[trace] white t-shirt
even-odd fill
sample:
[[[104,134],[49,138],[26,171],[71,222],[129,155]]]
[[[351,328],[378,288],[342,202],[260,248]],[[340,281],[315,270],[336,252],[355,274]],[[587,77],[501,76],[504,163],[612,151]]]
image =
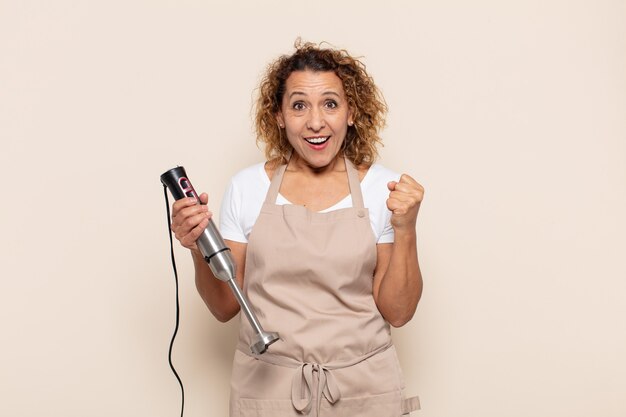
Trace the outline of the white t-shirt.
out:
[[[264,202],[270,185],[270,181],[264,168],[264,163],[259,163],[241,171],[232,178],[223,198],[220,214],[220,230],[224,239],[246,243]],[[361,186],[365,208],[369,210],[370,221],[377,243],[390,243],[394,241],[394,233],[390,222],[391,214],[386,205],[389,194],[387,183],[391,181],[398,181],[400,176],[394,172],[380,165],[374,164],[370,168],[361,182]],[[320,212],[326,212],[344,208],[352,207],[352,197],[348,195],[335,205]],[[292,204],[279,193],[276,201],[277,205]]]

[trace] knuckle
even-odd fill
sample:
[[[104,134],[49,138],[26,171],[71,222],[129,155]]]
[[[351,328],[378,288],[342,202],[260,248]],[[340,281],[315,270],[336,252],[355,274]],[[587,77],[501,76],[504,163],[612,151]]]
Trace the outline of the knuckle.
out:
[[[195,225],[195,224],[192,217],[189,217],[185,219],[185,220],[182,224],[182,226],[187,227],[185,228],[192,229]]]

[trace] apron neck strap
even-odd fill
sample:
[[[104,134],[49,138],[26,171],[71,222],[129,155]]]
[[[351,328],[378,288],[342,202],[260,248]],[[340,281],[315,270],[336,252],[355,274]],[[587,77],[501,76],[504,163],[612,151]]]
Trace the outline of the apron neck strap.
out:
[[[265,203],[276,204],[276,200],[279,193],[280,185],[281,185],[283,176],[287,166],[287,164],[283,164],[276,168],[273,175],[271,180],[270,187],[267,193]]]
[[[349,182],[350,192],[351,194],[353,207],[358,208],[364,208],[364,204],[360,182],[357,170],[350,160],[344,156],[345,164]]]
[[[358,208],[364,208],[364,204],[358,173],[351,161],[344,157],[345,165],[349,183],[349,187],[352,198],[353,207]],[[288,163],[279,166],[274,172],[266,198],[265,203],[275,204],[278,196],[281,183],[288,164]]]

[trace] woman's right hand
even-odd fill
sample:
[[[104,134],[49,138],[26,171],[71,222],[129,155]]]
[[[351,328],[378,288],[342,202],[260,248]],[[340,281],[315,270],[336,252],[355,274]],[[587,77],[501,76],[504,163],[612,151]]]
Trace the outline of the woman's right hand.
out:
[[[212,214],[208,209],[208,194],[202,193],[199,197],[201,204],[197,204],[196,199],[188,197],[175,201],[172,207],[172,220],[171,229],[175,236],[182,246],[189,249],[193,252],[199,252],[196,242],[199,237],[207,226]]]

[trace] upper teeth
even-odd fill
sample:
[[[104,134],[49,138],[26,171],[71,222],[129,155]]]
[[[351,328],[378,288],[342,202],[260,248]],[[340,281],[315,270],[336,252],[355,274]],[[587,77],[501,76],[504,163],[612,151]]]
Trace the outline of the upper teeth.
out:
[[[305,139],[307,142],[315,144],[319,144],[324,142],[330,137],[325,136],[324,137],[306,138]]]

